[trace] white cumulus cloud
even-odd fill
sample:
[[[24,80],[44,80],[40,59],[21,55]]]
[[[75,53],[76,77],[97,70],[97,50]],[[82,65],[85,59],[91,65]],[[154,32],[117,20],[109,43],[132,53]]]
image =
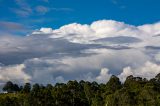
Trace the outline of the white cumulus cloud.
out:
[[[100,75],[96,77],[96,80],[101,83],[107,82],[109,79],[111,75],[112,74],[107,73],[110,71],[106,68],[102,68],[100,72]]]
[[[25,73],[23,69],[25,68],[25,65],[24,64],[21,64],[17,65],[4,67],[0,67],[0,74],[1,72],[0,77],[0,81],[6,82],[7,81],[14,81],[20,83],[22,83],[29,82],[31,78],[31,76],[29,76],[29,75]]]
[[[141,66],[136,68],[132,68],[129,66],[124,68],[123,71],[119,76],[119,78],[123,81],[125,81],[126,77],[130,75],[137,76],[149,79],[154,78],[159,72],[160,74],[160,65],[153,63],[149,61],[148,61],[143,65]]]
[[[0,83],[9,80],[13,80],[17,81],[24,82],[28,80],[34,83],[34,82],[43,83],[43,84],[61,82],[71,80],[85,80],[102,82],[106,83],[111,75],[111,74],[118,75],[123,82],[127,76],[132,74],[135,76],[147,77],[148,79],[153,77],[160,72],[159,63],[160,58],[159,54],[160,46],[160,35],[159,22],[152,24],[147,24],[139,26],[130,25],[123,22],[119,22],[114,20],[100,20],[94,22],[90,24],[86,24],[72,23],[61,27],[57,29],[50,28],[46,28],[42,27],[41,29],[33,31],[29,36],[20,37],[18,36],[5,36],[0,35],[0,72],[3,74],[0,74]]]

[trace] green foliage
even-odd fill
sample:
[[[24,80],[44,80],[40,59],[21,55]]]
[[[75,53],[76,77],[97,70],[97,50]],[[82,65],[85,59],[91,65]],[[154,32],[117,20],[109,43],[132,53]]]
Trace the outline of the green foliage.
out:
[[[27,93],[29,93],[31,89],[31,84],[30,83],[26,83],[23,88],[22,91],[22,92]]]
[[[99,84],[96,82],[81,81],[77,82],[76,80],[74,81],[68,81],[68,83],[58,83],[53,86],[53,85],[49,84],[45,86],[37,84],[32,85],[29,83],[23,84],[25,85],[20,87],[16,84],[14,84],[10,81],[9,81],[4,85],[3,90],[9,92],[7,93],[1,93],[0,96],[0,106],[160,106],[160,74],[158,74],[155,78],[148,80],[144,78],[138,77],[128,76],[123,84],[122,85],[119,79],[119,78],[113,75],[110,79],[106,84]]]
[[[106,94],[110,94],[121,88],[122,86],[120,81],[119,78],[113,75],[112,75],[109,81],[107,82],[106,87]]]
[[[3,91],[7,91],[8,93],[15,92],[19,91],[20,89],[18,85],[16,84],[14,84],[10,81],[9,81],[4,85],[3,90]]]

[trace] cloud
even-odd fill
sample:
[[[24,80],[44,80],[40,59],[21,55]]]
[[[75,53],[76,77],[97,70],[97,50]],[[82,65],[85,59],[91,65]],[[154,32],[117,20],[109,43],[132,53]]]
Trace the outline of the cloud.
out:
[[[41,27],[39,35],[40,34],[42,33],[47,34],[51,34],[53,30],[51,29],[53,28],[42,28]],[[33,33],[34,35],[34,32]],[[35,34],[36,34],[36,33],[35,32]]]
[[[11,10],[14,12],[18,15],[22,17],[26,17],[30,16],[33,12],[32,8],[30,6],[26,1],[27,0],[15,0],[15,2],[19,8],[12,8]]]
[[[28,76],[27,78],[33,83],[37,83],[35,82],[46,84],[48,83],[65,82],[69,80],[82,80],[97,81],[100,83],[108,81],[111,74],[118,75],[123,82],[128,75],[132,74],[136,76],[140,76],[149,78],[154,77],[155,74],[159,73],[159,54],[160,40],[158,27],[160,23],[149,24],[138,26],[131,25],[116,21],[112,20],[100,20],[94,22],[90,24],[84,24],[74,23],[63,26],[57,29],[47,28],[41,27],[43,28],[35,30],[27,36],[0,36],[0,62],[1,72],[13,73],[10,71],[4,71],[18,67],[23,64],[24,67],[20,69],[18,76]],[[6,81],[5,75],[8,75],[11,80],[16,75],[9,74],[2,74],[1,76],[0,83]],[[20,77],[14,79],[16,80],[25,81]]]
[[[57,83],[55,82],[60,80],[54,80],[57,79],[63,79],[63,81],[74,80],[82,80],[80,79],[92,81],[104,82],[108,81],[109,77],[111,74],[115,74],[118,75],[124,67],[128,66],[128,64],[132,67],[138,67],[144,64],[141,64],[148,60],[147,57],[145,60],[144,56],[140,56],[138,53],[131,51],[132,52],[122,51],[118,51],[121,56],[119,56],[117,55],[119,54],[114,51],[111,52],[110,50],[98,50],[100,49],[92,51],[92,54],[94,51],[98,53],[91,56],[79,56],[73,57],[69,56],[58,58],[51,57],[43,58],[35,58],[27,60],[23,63],[25,66],[25,73],[26,73],[31,76],[32,80],[32,82],[37,82],[45,84],[48,83]],[[102,67],[107,67],[110,69],[110,73],[108,73],[107,68],[106,69],[102,69]],[[45,79],[40,79],[43,77]],[[127,58],[130,56],[130,59]],[[128,55],[128,56],[126,55],[127,53]],[[138,60],[140,59],[141,61]],[[132,63],[135,62],[134,64]]]
[[[111,76],[112,75],[107,73],[110,71],[106,68],[102,68],[99,76],[96,77],[96,80],[101,83],[107,82]]]
[[[124,44],[123,43],[125,44],[132,43],[137,43],[143,41],[141,39],[134,37],[123,36],[119,36],[117,37],[108,37],[96,40],[97,42],[106,43],[120,44]]]
[[[0,36],[9,36],[10,35],[11,36],[16,35],[14,36],[19,35],[23,35],[30,32],[31,30],[32,29],[28,27],[23,25],[23,24],[18,23],[18,22],[4,21],[0,21],[0,26],[4,26],[2,27],[0,27]]]
[[[116,0],[111,0],[111,3],[115,5],[116,6],[121,9],[125,9],[126,7],[123,3],[122,1]]]
[[[118,4],[118,1],[116,0],[111,0],[112,3],[116,5]]]
[[[41,2],[48,3],[51,1],[49,0],[35,0]]]
[[[47,14],[45,13],[53,11],[62,12],[72,12],[74,10],[70,8],[60,8],[48,7],[40,5],[38,6],[36,6],[35,9],[36,12],[42,15]]]
[[[65,81],[63,77],[61,76],[59,76],[55,78],[56,82],[60,83],[64,83]]]
[[[55,11],[59,11],[70,12],[75,11],[71,8],[51,8],[51,10]]]
[[[19,34],[17,33],[24,33],[29,32],[30,29],[26,27],[22,24],[16,22],[4,21],[0,21],[0,26],[4,26],[0,28],[0,36],[7,35],[11,34],[10,35],[15,33]]]
[[[131,75],[145,78],[149,79],[154,78],[159,72],[160,74],[160,65],[153,63],[149,61],[147,61],[143,66],[136,68],[135,69],[130,67],[130,66],[124,68],[123,71],[119,76],[122,81],[124,81],[125,80],[127,76]]]
[[[122,22],[118,22],[113,20],[102,20],[100,21],[93,22],[91,25],[83,25],[76,23],[71,24],[67,25],[65,25],[59,28],[60,29],[52,30],[54,31],[52,32],[57,34],[57,36],[54,34],[54,35],[50,37],[53,37],[54,39],[55,35],[56,37],[59,35],[64,37],[69,40],[73,42],[83,43],[91,41],[108,37],[126,36],[132,37],[143,38],[148,35],[147,33],[141,30],[140,30],[135,26],[129,25]],[[70,35],[70,36],[66,36],[66,35]],[[71,36],[72,34],[74,36]]]
[[[0,79],[1,83],[4,82],[9,81],[13,81],[18,83],[22,83],[29,82],[29,81],[31,77],[24,72],[23,70],[25,67],[25,65],[23,64],[18,64],[20,65],[9,66],[5,67],[4,65],[4,67],[0,67],[0,71],[1,75],[0,73]]]
[[[23,9],[25,10],[21,9],[12,9],[17,15],[22,17],[26,17],[31,16],[29,15],[33,12],[31,10]]]
[[[138,26],[139,29],[148,33],[154,35],[160,34],[160,28],[159,30],[160,25],[160,22],[159,22],[152,24],[148,24],[140,26]]]
[[[25,0],[14,0],[14,1],[16,5],[16,7],[12,8],[10,8],[10,11],[14,12],[15,14],[21,17],[26,18],[27,18],[34,15],[44,15],[49,12],[53,11],[60,12],[70,12],[75,11],[71,8],[67,8],[63,7],[59,8],[49,6],[39,5],[34,5],[36,6],[30,5],[29,1]],[[45,3],[49,3],[49,0],[38,0],[35,2],[39,2],[41,1],[43,5],[44,1]]]
[[[160,53],[159,51],[156,55],[155,53],[154,59],[158,62],[160,62]]]
[[[0,28],[2,29],[6,29],[9,30],[7,29],[12,30],[20,30],[24,29],[24,26],[22,24],[14,22],[4,21],[0,21],[0,26],[4,26]]]
[[[44,14],[48,12],[49,10],[50,9],[44,6],[40,6],[42,5],[38,6],[35,8],[36,12],[43,15]]]

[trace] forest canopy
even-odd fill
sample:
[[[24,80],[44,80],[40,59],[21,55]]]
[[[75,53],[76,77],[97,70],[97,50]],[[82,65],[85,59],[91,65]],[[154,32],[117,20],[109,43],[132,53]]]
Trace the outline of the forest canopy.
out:
[[[127,77],[124,83],[120,82],[119,78],[113,75],[111,77],[109,81],[104,84],[102,83],[100,84],[94,81],[95,82],[83,81],[84,80],[79,81],[79,82],[75,80],[73,81],[69,81],[66,83],[56,83],[55,85],[47,84],[46,86],[37,83],[32,85],[29,83],[24,84],[23,86],[19,86],[18,84],[15,84],[11,81],[6,82],[6,83],[3,88],[4,93],[0,93],[0,106],[160,106],[160,73],[153,78],[149,80],[145,78],[137,77],[135,77],[131,75]]]

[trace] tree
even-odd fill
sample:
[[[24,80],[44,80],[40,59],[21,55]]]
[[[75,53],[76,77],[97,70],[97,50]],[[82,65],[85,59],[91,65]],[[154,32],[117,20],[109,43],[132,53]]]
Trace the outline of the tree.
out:
[[[89,105],[91,105],[93,95],[94,95],[92,91],[91,84],[90,82],[86,82],[84,85],[84,89],[85,95],[88,101]]]
[[[16,92],[20,91],[20,87],[16,84],[13,84],[13,90]]]
[[[58,83],[53,86],[49,84],[45,86],[40,84],[34,84],[32,87],[30,83],[26,83],[23,87],[19,87],[17,84],[13,84],[10,80],[4,85],[3,90],[6,91],[11,92],[15,92],[15,93],[0,94],[0,106],[104,106],[102,105],[111,106],[160,106],[160,74],[159,74],[154,78],[150,79],[149,81],[140,77],[133,77],[132,75],[127,77],[125,82],[122,85],[119,79],[119,78],[113,75],[110,79],[106,84],[100,84],[94,81],[94,82],[83,81],[83,80],[79,82],[75,81],[68,81],[68,83],[67,84],[63,83]],[[22,92],[16,92],[20,89],[22,89]]]
[[[14,84],[10,81],[9,81],[4,85],[3,90],[3,91],[7,91],[8,93],[12,93],[14,90]]]
[[[53,89],[53,86],[51,84],[47,84],[46,89],[51,90]]]
[[[156,80],[160,81],[160,73],[155,76]]]
[[[25,93],[29,93],[31,89],[31,84],[30,83],[26,83],[23,88],[22,91]]]
[[[107,82],[106,86],[106,90],[109,94],[110,93],[114,92],[122,87],[121,83],[119,79],[119,78],[114,75],[113,74],[108,82]]]

